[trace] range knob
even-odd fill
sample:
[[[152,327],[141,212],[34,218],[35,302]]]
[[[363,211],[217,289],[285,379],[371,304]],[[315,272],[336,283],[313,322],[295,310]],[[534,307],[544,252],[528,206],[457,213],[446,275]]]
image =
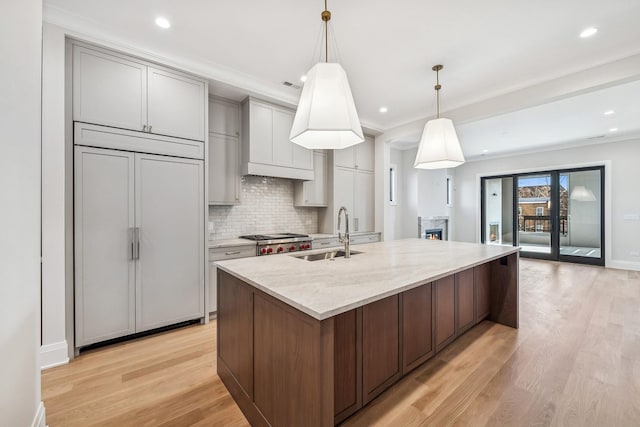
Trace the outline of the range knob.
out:
[[[267,247],[267,253],[269,253],[269,254],[273,252],[273,248],[269,247],[268,249]]]
[[[262,248],[261,250],[261,254],[265,254],[267,253],[267,249],[266,248]]]
[[[280,246],[280,247],[277,248],[277,252],[279,253],[284,251],[284,248]]]
[[[294,251],[296,250],[296,246],[292,245],[291,247],[290,245],[289,251],[292,252],[290,251]]]
[[[306,244],[305,247],[305,249],[310,249],[311,248],[311,244]]]

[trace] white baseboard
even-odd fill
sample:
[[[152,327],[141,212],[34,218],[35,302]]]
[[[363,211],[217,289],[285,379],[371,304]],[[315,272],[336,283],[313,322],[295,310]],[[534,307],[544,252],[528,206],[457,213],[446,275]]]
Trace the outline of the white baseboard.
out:
[[[59,342],[41,346],[40,355],[41,369],[46,369],[62,365],[69,363],[68,350],[68,346],[66,340]]]
[[[639,262],[613,260],[606,266],[609,268],[620,269],[627,270],[640,271],[640,262]]]
[[[33,421],[31,427],[46,427],[46,417],[44,403],[41,401]]]

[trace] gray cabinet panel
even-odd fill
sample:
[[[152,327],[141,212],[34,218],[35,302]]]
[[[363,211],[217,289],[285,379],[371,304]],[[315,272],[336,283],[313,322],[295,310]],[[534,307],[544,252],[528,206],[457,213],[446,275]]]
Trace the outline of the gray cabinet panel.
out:
[[[289,136],[293,122],[293,113],[274,108],[273,113],[272,133],[273,135],[273,163],[278,166],[291,167],[293,166],[293,148],[292,144],[289,140]],[[312,165],[308,165],[309,170]]]
[[[180,74],[149,67],[148,72],[148,119],[149,131],[156,134],[168,135],[190,139],[204,141],[206,93],[206,88],[204,82],[187,77]]]
[[[84,147],[75,147],[75,246],[75,303],[76,347],[135,333],[135,262],[132,258],[132,230],[134,226],[134,153]]]
[[[203,316],[204,312],[204,242],[203,223],[204,219],[203,182],[203,161],[179,159],[150,155],[136,154],[136,225],[140,231],[140,250],[136,273],[136,331],[142,331]]]
[[[209,147],[208,178],[209,182],[208,193],[209,191],[208,200],[209,204],[218,205],[230,205],[239,204],[240,189],[239,158],[240,149],[238,138],[209,133]]]
[[[73,46],[73,120],[78,121],[105,125],[141,131],[147,122],[147,68],[145,64],[133,61],[122,56],[109,54],[79,46]]]

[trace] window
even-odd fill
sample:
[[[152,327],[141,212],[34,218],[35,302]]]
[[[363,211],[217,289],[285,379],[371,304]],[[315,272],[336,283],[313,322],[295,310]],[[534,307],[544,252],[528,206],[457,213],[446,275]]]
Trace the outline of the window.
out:
[[[396,165],[392,164],[389,170],[389,199],[390,205],[397,205],[397,176]]]
[[[544,207],[536,207],[536,216],[543,216],[544,214]]]

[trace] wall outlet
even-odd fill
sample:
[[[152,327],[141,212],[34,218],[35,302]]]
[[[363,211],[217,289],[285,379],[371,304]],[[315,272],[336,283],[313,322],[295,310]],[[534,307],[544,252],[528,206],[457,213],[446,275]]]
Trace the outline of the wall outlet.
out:
[[[636,257],[640,257],[640,251],[631,251],[630,254],[630,256]]]

